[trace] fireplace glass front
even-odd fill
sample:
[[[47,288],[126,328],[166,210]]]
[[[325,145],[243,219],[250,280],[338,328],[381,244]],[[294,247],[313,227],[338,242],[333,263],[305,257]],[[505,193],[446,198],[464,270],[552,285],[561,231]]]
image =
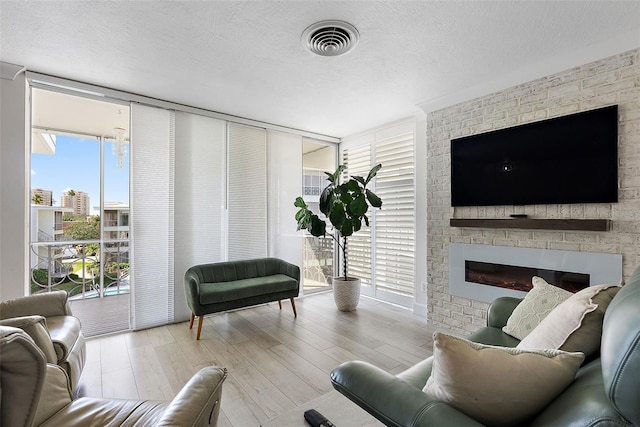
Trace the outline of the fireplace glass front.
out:
[[[505,265],[492,263],[472,261],[465,260],[465,281],[514,290],[528,292],[532,287],[532,277],[537,276],[542,278],[550,284],[574,293],[580,290],[590,286],[590,275],[586,274],[517,266]]]

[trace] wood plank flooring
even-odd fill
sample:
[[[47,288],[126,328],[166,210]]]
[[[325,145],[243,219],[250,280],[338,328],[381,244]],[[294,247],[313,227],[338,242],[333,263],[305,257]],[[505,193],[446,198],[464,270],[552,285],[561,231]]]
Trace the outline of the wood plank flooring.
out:
[[[426,320],[404,309],[362,297],[358,310],[347,313],[339,312],[334,306],[332,293],[323,293],[296,299],[298,317],[294,319],[290,303],[284,300],[282,310],[274,303],[237,311],[206,316],[200,341],[195,340],[196,326],[190,331],[186,322],[135,332],[129,332],[89,339],[87,343],[87,361],[81,380],[80,395],[85,396],[163,400],[171,400],[196,371],[209,364],[227,367],[229,375],[224,385],[219,425],[224,427],[279,426],[304,426],[303,411],[314,407],[338,426],[381,426],[376,420],[333,389],[328,374],[340,363],[350,360],[366,360],[394,374],[431,355],[433,330]]]

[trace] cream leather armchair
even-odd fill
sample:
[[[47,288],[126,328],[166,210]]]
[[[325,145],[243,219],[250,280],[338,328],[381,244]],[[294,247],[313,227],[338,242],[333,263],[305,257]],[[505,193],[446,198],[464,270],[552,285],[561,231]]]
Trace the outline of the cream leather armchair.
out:
[[[216,426],[219,413],[222,385],[227,375],[226,369],[211,366],[203,368],[195,374],[171,402],[94,398],[84,397],[73,400],[67,372],[58,365],[47,362],[46,352],[53,351],[53,344],[47,341],[47,334],[40,319],[31,319],[27,329],[41,341],[37,344],[23,329],[0,326],[0,377],[1,381],[0,406],[1,410],[0,425],[16,427],[44,426],[51,427],[63,426],[102,427],[125,426],[178,426],[185,427]],[[45,351],[40,350],[39,345],[44,345]]]
[[[50,360],[47,356],[47,362],[59,364],[67,373],[71,382],[72,389],[75,393],[86,359],[86,346],[79,319],[73,316],[69,305],[67,292],[63,291],[56,291],[52,292],[36,294],[0,303],[0,325],[20,327],[20,325],[14,323],[15,319],[33,315],[42,316],[45,320],[46,328],[53,344],[55,355],[55,360]],[[18,319],[18,323],[23,322]]]

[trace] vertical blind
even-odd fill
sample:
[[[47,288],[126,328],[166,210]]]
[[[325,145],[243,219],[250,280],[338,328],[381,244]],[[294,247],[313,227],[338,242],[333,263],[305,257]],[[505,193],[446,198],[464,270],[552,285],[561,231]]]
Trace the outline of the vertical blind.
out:
[[[361,279],[362,284],[368,285],[372,284],[371,234],[375,213],[370,211],[367,215],[369,217],[371,227],[367,227],[363,224],[362,229],[348,238],[347,257],[348,272],[350,276],[355,276]],[[343,165],[346,167],[344,172],[343,179],[348,179],[349,176],[356,175],[366,177],[371,167],[371,149],[369,145],[358,147],[345,149],[343,152]],[[342,269],[342,259],[339,264]],[[342,275],[342,270],[338,273]]]
[[[302,194],[303,145],[302,136],[270,130],[267,133],[268,159],[268,188],[269,198],[268,203],[269,235],[268,239],[269,247],[269,256],[280,258],[299,266],[303,266],[303,244],[304,234],[297,231],[297,223],[294,217],[298,209],[294,205],[294,200]]]
[[[176,112],[175,139],[176,150],[175,161],[175,274],[174,283],[178,291],[175,296],[176,304],[175,312],[176,320],[182,320],[189,317],[183,290],[184,283],[184,274],[189,267],[199,264],[224,261],[224,244],[223,217],[225,189],[225,165],[226,121],[184,112]]]
[[[267,164],[266,129],[230,123],[228,123],[228,199],[228,249],[227,256],[228,260],[234,260],[265,257],[267,253]]]
[[[376,291],[385,290],[410,296],[414,295],[414,202],[415,198],[414,189],[414,169],[413,132],[378,142],[375,147],[375,154],[376,164],[380,163],[384,166],[378,173],[376,180],[376,193],[383,201],[383,209],[376,210],[375,233],[375,243]]]
[[[174,316],[174,222],[174,131],[175,117],[173,112],[158,108],[134,104],[131,110],[131,157],[130,162],[132,170],[131,189],[131,257],[132,293],[131,312],[133,329],[142,329],[173,322]]]

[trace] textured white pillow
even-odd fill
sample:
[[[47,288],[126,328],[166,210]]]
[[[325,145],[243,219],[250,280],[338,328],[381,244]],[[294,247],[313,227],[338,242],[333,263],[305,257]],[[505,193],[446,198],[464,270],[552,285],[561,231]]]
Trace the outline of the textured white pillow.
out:
[[[599,285],[586,288],[576,293],[553,309],[532,332],[521,341],[516,348],[529,349],[535,348],[558,349],[566,351],[579,351],[584,353],[587,358],[597,352],[600,346],[603,319],[606,309],[620,287],[613,285]]]
[[[516,425],[540,411],[569,385],[574,380],[576,373],[584,358],[583,353],[570,353],[557,350],[528,350],[484,345],[441,333],[434,333],[434,354],[432,373],[423,390],[427,394],[454,407],[482,424],[496,426]]]
[[[570,297],[572,293],[563,289],[549,284],[542,278],[535,276],[532,279],[533,288],[529,291],[523,300],[514,310],[502,330],[506,333],[518,339],[522,340],[559,304]]]

